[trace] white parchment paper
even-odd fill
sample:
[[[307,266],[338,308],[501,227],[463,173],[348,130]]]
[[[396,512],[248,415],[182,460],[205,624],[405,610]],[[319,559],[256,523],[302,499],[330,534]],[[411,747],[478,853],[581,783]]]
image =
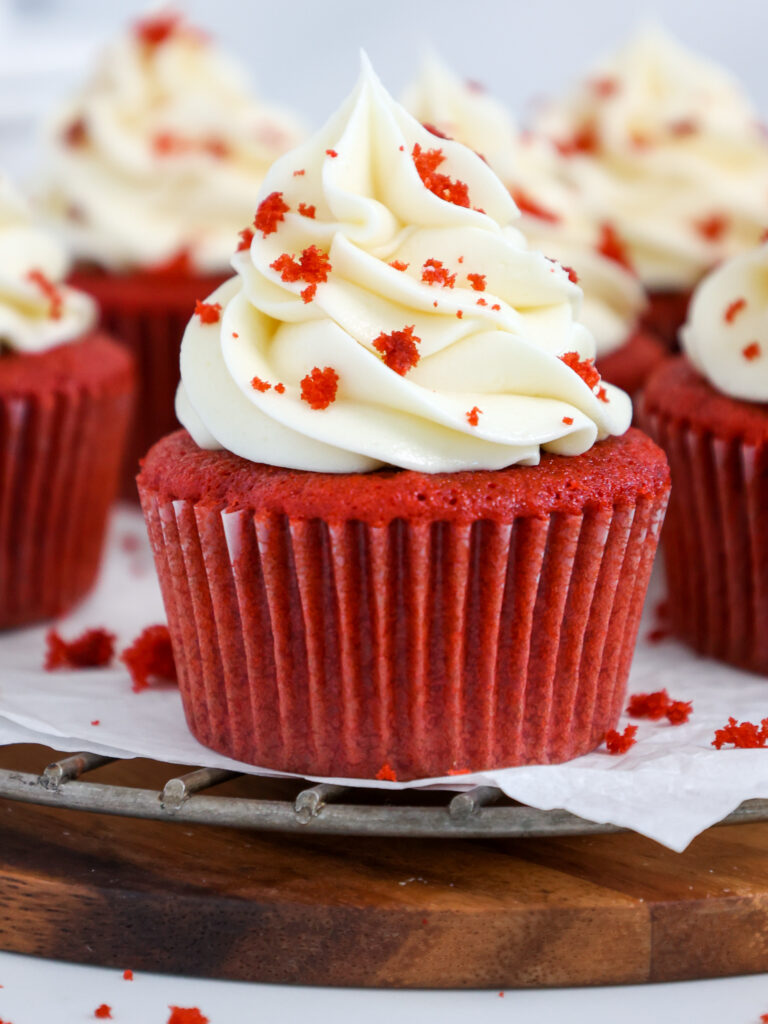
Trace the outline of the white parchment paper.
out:
[[[673,699],[694,701],[690,723],[674,727],[665,722],[638,721],[638,743],[623,757],[599,751],[562,765],[521,767],[463,776],[399,783],[358,780],[314,779],[356,786],[396,788],[443,784],[455,789],[487,782],[498,786],[509,796],[540,809],[563,808],[590,820],[627,826],[679,852],[698,834],[748,798],[768,797],[768,749],[716,751],[711,745],[715,729],[724,725],[729,717],[757,722],[768,715],[768,681],[698,657],[670,639],[652,645],[644,639],[654,624],[650,612],[659,596],[660,579],[654,579],[630,680],[629,693],[654,691],[666,687]],[[201,746],[187,730],[177,689],[170,686],[153,687],[135,695],[123,666],[102,670],[43,672],[46,626],[0,634],[0,743],[37,742],[68,751],[85,749],[117,757],[144,756],[171,763],[232,768],[259,775],[281,774],[233,761]],[[88,627],[105,627],[117,634],[120,651],[147,625],[166,621],[140,512],[124,507],[114,513],[106,559],[97,589],[75,612],[56,625],[67,640]]]

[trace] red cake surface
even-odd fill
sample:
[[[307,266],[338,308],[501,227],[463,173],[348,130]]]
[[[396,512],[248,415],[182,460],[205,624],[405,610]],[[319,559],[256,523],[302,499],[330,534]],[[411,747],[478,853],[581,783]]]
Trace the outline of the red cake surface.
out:
[[[660,367],[648,382],[640,412],[641,420],[668,454],[674,485],[663,537],[668,591],[668,612],[671,631],[702,653],[768,676],[768,440],[768,404],[742,402],[717,392],[682,356]]]
[[[596,367],[604,380],[620,388],[632,396],[639,392],[652,372],[669,357],[669,350],[656,335],[644,330],[639,330],[621,347],[597,360]]]
[[[95,332],[82,341],[60,345],[39,354],[27,354],[8,351],[0,353],[0,398],[6,398],[12,395],[19,396],[41,397],[74,389],[97,390],[101,393],[124,393],[133,383],[133,361],[123,348],[101,332]]]
[[[693,290],[679,291],[652,291],[648,292],[648,305],[641,319],[642,326],[662,340],[670,350],[677,351],[679,347],[678,342],[678,331],[686,319],[687,312]]]
[[[111,274],[99,268],[81,267],[69,278],[72,285],[92,295],[100,306],[102,328],[130,350],[136,363],[137,377],[137,394],[136,411],[130,430],[121,485],[121,497],[137,500],[135,480],[139,460],[154,442],[178,426],[173,406],[179,378],[179,350],[184,330],[194,311],[196,300],[203,300],[230,275],[195,275],[182,261],[179,265],[153,271],[145,270],[122,274]]]
[[[545,456],[538,467],[432,475],[396,470],[365,474],[315,474],[252,464],[225,452],[201,452],[184,431],[166,437],[150,451],[138,481],[166,609],[182,699],[190,728],[202,743],[243,761],[300,774],[393,779],[421,778],[517,764],[557,762],[593,750],[619,719],[647,583],[668,493],[668,470],[663,454],[639,430],[602,442],[580,457]]]

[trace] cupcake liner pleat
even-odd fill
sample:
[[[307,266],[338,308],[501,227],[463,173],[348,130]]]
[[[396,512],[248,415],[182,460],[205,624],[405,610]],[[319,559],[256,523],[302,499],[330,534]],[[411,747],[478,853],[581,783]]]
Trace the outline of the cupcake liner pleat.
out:
[[[569,514],[517,518],[511,523],[395,520],[385,525],[303,519],[182,500],[161,502],[152,490],[141,494],[168,616],[189,727],[202,743],[247,763],[303,774],[372,778],[381,773],[407,779],[524,764],[562,761],[594,748],[619,717],[666,496]]]

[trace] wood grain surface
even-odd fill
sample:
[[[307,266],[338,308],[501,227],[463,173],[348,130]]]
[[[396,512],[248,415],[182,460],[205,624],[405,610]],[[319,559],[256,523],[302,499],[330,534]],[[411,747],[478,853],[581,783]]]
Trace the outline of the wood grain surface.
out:
[[[711,829],[680,856],[634,834],[552,840],[407,840],[288,836],[118,818],[0,800],[0,949],[106,966],[258,981],[355,986],[506,988],[628,983],[710,977],[768,970],[768,824]],[[139,760],[109,765],[89,775],[88,780],[159,787],[174,771],[166,765]],[[0,749],[0,766],[37,772],[56,755],[39,746]],[[256,782],[246,779],[226,784],[220,791],[244,796]]]

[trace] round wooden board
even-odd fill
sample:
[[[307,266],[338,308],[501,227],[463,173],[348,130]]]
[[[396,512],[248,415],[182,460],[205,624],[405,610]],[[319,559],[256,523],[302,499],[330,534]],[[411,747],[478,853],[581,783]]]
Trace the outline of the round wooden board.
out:
[[[653,982],[768,971],[768,824],[711,829],[680,856],[635,835],[517,841],[356,839],[266,834],[101,816],[0,800],[0,949],[114,967],[256,981],[348,986],[509,988]],[[89,775],[89,779],[159,787],[173,773],[167,765],[139,761],[115,763]],[[0,766],[37,772],[55,754],[37,746],[0,749]],[[227,784],[230,793],[243,792],[246,780]]]

